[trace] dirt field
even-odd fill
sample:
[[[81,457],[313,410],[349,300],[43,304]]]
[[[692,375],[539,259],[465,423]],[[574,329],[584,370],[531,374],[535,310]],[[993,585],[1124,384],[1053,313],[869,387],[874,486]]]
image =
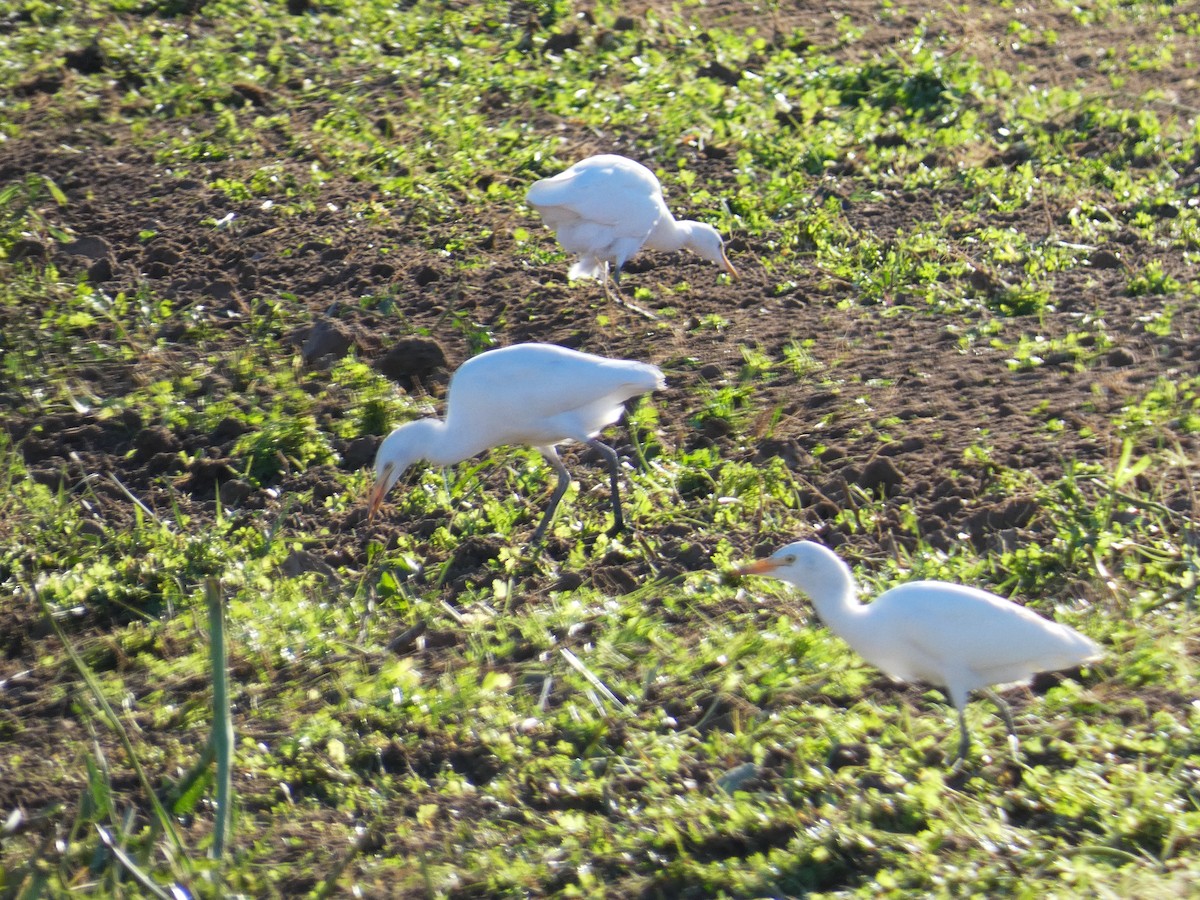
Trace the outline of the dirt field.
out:
[[[522,225],[550,248],[553,238],[526,208],[496,208],[476,222],[444,222],[402,207],[380,222],[346,214],[371,189],[337,176],[321,192],[322,211],[281,224],[256,202],[237,203],[207,185],[219,177],[241,178],[257,161],[203,161],[182,178],[130,143],[124,128],[99,121],[62,121],[50,113],[73,70],[64,65],[61,83],[30,84],[45,114],[21,123],[23,138],[0,144],[0,186],[36,172],[53,178],[70,201],[51,214],[76,239],[64,244],[28,242],[25,257],[53,261],[66,281],[85,275],[111,295],[148,289],[174,303],[180,322],[162,327],[160,344],[123,363],[89,361],[88,344],[121,340],[114,326],[101,322],[72,352],[78,361],[72,384],[77,398],[112,398],[159,379],[198,378],[198,392],[239,402],[240,380],[213,363],[262,338],[263,321],[282,350],[318,370],[352,351],[406,389],[440,399],[451,370],[469,356],[471,330],[452,326],[456,316],[504,344],[536,340],[659,364],[670,384],[655,400],[666,443],[679,447],[715,446],[723,458],[754,461],[781,456],[802,486],[806,502],[786,533],[740,537],[747,557],[803,532],[835,546],[871,539],[843,533],[830,520],[863,490],[892,498],[875,532],[905,543],[902,504],[915,511],[921,534],[936,548],[969,539],[983,551],[1037,541],[1046,524],[1031,500],[992,491],[998,467],[1029,472],[1042,484],[1059,479],[1069,461],[1113,461],[1121,449],[1111,418],[1165,373],[1200,369],[1200,308],[1183,300],[1165,338],[1143,326],[1163,309],[1161,295],[1130,296],[1128,276],[1153,258],[1182,283],[1193,277],[1181,253],[1150,245],[1129,227],[1092,252],[1090,267],[1055,274],[1051,313],[1003,318],[985,335],[968,316],[956,321],[915,308],[903,290],[873,306],[859,306],[853,288],[815,271],[782,294],[764,264],[771,252],[766,243],[729,234],[728,250],[742,280],[721,285],[715,268],[690,255],[642,253],[625,269],[625,290],[689,282],[694,290],[670,298],[678,314],[657,322],[609,303],[597,285],[567,283],[565,262],[534,268],[515,258],[511,231]],[[35,479],[72,490],[93,473],[109,473],[154,511],[178,508],[201,530],[215,515],[218,496],[246,511],[279,508],[283,497],[310,490],[319,498],[341,490],[335,466],[294,471],[261,488],[240,479],[233,450],[242,426],[196,431],[170,429],[132,413],[112,420],[64,406],[50,418],[14,397],[2,421]],[[24,752],[50,757],[62,734],[79,731],[69,703],[50,687],[62,677],[37,665],[49,633],[36,611],[5,606],[0,679],[9,679],[3,716],[20,718]],[[1093,31],[1080,31],[1067,14],[1029,12],[1026,18],[1060,33],[1058,48],[1018,47],[986,3],[944,20],[962,29],[962,49],[1025,80],[1087,78],[1094,65]],[[316,502],[287,512],[286,527],[324,529],[298,565],[356,570],[366,564],[366,546],[440,525],[388,514],[368,523],[364,503],[331,514]],[[753,423],[745,432],[696,427],[696,385],[736,382],[748,347],[777,360],[793,341],[811,341],[814,379],[780,368],[752,391]],[[814,180],[813,190],[841,198],[842,215],[860,233],[885,240],[962,198],[899,190],[864,200],[852,165]],[[785,35],[802,21],[809,42],[833,44],[841,14],[866,31],[845,53],[872,55],[911,33],[914,18],[879,19],[874,3],[850,2],[833,14],[789,8],[777,11],[770,26]],[[1083,366],[1070,354],[1051,354],[1036,369],[1010,367],[1010,346],[1023,337],[1062,338],[1099,314],[1114,345]],[[76,802],[81,784],[49,773],[43,783],[0,782],[0,810]],[[1070,209],[1038,199],[996,221],[1039,240],[1062,240]],[[449,600],[466,585],[487,581],[500,544],[474,539],[461,549],[444,589]],[[650,574],[645,559],[595,559],[577,576],[622,593]],[[134,516],[129,497],[110,480],[92,484],[99,539]],[[440,235],[466,234],[487,264],[463,270],[435,251]],[[732,178],[730,157],[713,147],[690,163],[715,194]],[[571,129],[578,158],[596,151],[636,152],[627,136]],[[376,442],[355,440],[337,446],[345,472],[370,464]],[[597,457],[570,448],[567,463],[586,486],[604,481]],[[1195,96],[1195,75],[1146,76],[1170,96]],[[741,3],[715,2],[704,13],[724,25],[751,19]],[[37,321],[38,309],[0,310],[0,335]],[[523,587],[532,599],[560,584],[561,573],[531,574]],[[710,565],[695,547],[666,562],[679,571]],[[391,296],[404,318],[359,304],[364,295]],[[78,638],[102,640],[111,622],[79,622]],[[1182,489],[1169,502],[1195,518],[1195,497]],[[983,283],[1023,276],[980,267],[973,275]],[[608,434],[625,457],[632,451],[623,429]],[[1179,435],[1182,452],[1200,454],[1194,435]],[[236,217],[226,230],[197,225],[231,214]],[[696,327],[714,312],[728,321],[720,329]],[[332,400],[322,419],[335,423],[345,410]],[[701,550],[712,550],[718,534],[694,535]],[[547,556],[560,561],[568,548],[551,539]],[[373,247],[404,247],[383,263]],[[263,315],[268,301],[287,307],[281,315]],[[985,444],[991,458],[963,453]],[[687,209],[678,191],[668,201]],[[480,177],[512,179],[497,170]]]

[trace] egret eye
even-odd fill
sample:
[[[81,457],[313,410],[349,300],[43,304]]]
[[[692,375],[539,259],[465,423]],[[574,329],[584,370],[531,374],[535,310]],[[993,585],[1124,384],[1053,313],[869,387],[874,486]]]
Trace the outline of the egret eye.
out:
[[[794,564],[797,560],[796,554],[789,554],[783,558],[786,564]]]

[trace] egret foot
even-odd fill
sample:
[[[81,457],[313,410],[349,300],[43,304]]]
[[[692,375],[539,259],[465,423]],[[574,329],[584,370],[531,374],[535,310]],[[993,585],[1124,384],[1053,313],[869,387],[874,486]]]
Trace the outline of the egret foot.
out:
[[[652,321],[659,321],[659,317],[652,312],[630,301],[625,299],[619,287],[619,270],[611,278],[609,264],[605,262],[604,281],[605,293],[609,300]],[[610,291],[610,283],[613,289]]]

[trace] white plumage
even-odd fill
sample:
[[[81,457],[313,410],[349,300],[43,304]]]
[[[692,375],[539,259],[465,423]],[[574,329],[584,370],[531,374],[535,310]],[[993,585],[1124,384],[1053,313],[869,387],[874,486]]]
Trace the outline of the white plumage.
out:
[[[737,273],[725,254],[721,237],[711,225],[688,220],[676,221],[666,206],[659,181],[647,167],[625,157],[609,154],[587,157],[556,176],[535,182],[527,192],[527,203],[539,212],[546,226],[555,231],[562,247],[580,258],[569,269],[571,279],[590,277],[607,283],[607,275],[618,281],[621,267],[643,247],[665,251],[687,249],[718,265],[736,279]]]
[[[769,575],[793,585],[808,596],[821,620],[866,660],[894,679],[929,684],[944,689],[957,709],[961,736],[956,760],[963,760],[970,745],[964,712],[971,691],[980,690],[996,703],[1011,733],[1015,733],[1008,706],[991,688],[1027,683],[1034,674],[1073,667],[1101,658],[1100,648],[1086,636],[997,595],[972,587],[937,581],[914,581],[888,589],[867,606],[859,602],[852,571],[834,552],[814,542],[802,541],[786,545],[768,558],[738,569],[739,574]]]
[[[625,400],[666,386],[660,369],[641,362],[610,359],[544,343],[526,343],[486,352],[463,363],[450,379],[445,420],[423,419],[397,426],[379,447],[375,460],[376,478],[369,499],[369,513],[373,516],[390,488],[409,466],[422,459],[436,465],[450,465],[502,444],[533,445],[557,472],[559,481],[546,512],[531,542],[539,542],[571,479],[554,446],[569,440],[587,443],[603,455],[609,466],[614,516],[613,534],[624,527],[618,492],[619,462],[615,451],[594,437],[621,417]]]

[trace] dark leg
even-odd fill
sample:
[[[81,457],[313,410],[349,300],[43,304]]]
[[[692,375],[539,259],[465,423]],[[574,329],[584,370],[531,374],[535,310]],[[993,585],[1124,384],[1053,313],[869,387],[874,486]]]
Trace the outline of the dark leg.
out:
[[[558,474],[558,482],[542,520],[535,531],[530,543],[535,546],[540,543],[551,519],[570,484],[570,475],[553,446],[537,448],[546,460]]]
[[[996,705],[1005,723],[1009,734],[1014,737],[1016,736],[1016,730],[1010,707],[1005,700],[996,693],[990,689],[986,689],[981,692]]]
[[[624,524],[619,495],[619,478],[620,470],[618,456],[614,450],[601,442],[594,439],[587,441],[589,445],[602,455],[608,462],[614,521],[612,528],[608,532],[609,536],[614,536],[624,530]]]
[[[965,763],[966,758],[970,745],[970,740],[965,719],[965,702],[958,710],[958,717],[960,733],[960,740],[955,760],[952,766],[953,770],[958,771]]]
[[[658,321],[659,317],[650,311],[625,298],[619,286],[621,270],[610,268],[610,264],[605,262],[605,278],[604,283],[606,295],[610,301],[622,306],[652,321]]]
[[[1008,731],[1010,746],[1015,759],[1019,750],[1019,742],[1010,708],[1005,700],[992,690],[988,689],[983,691],[984,695],[990,699],[997,707],[1004,721]]]

